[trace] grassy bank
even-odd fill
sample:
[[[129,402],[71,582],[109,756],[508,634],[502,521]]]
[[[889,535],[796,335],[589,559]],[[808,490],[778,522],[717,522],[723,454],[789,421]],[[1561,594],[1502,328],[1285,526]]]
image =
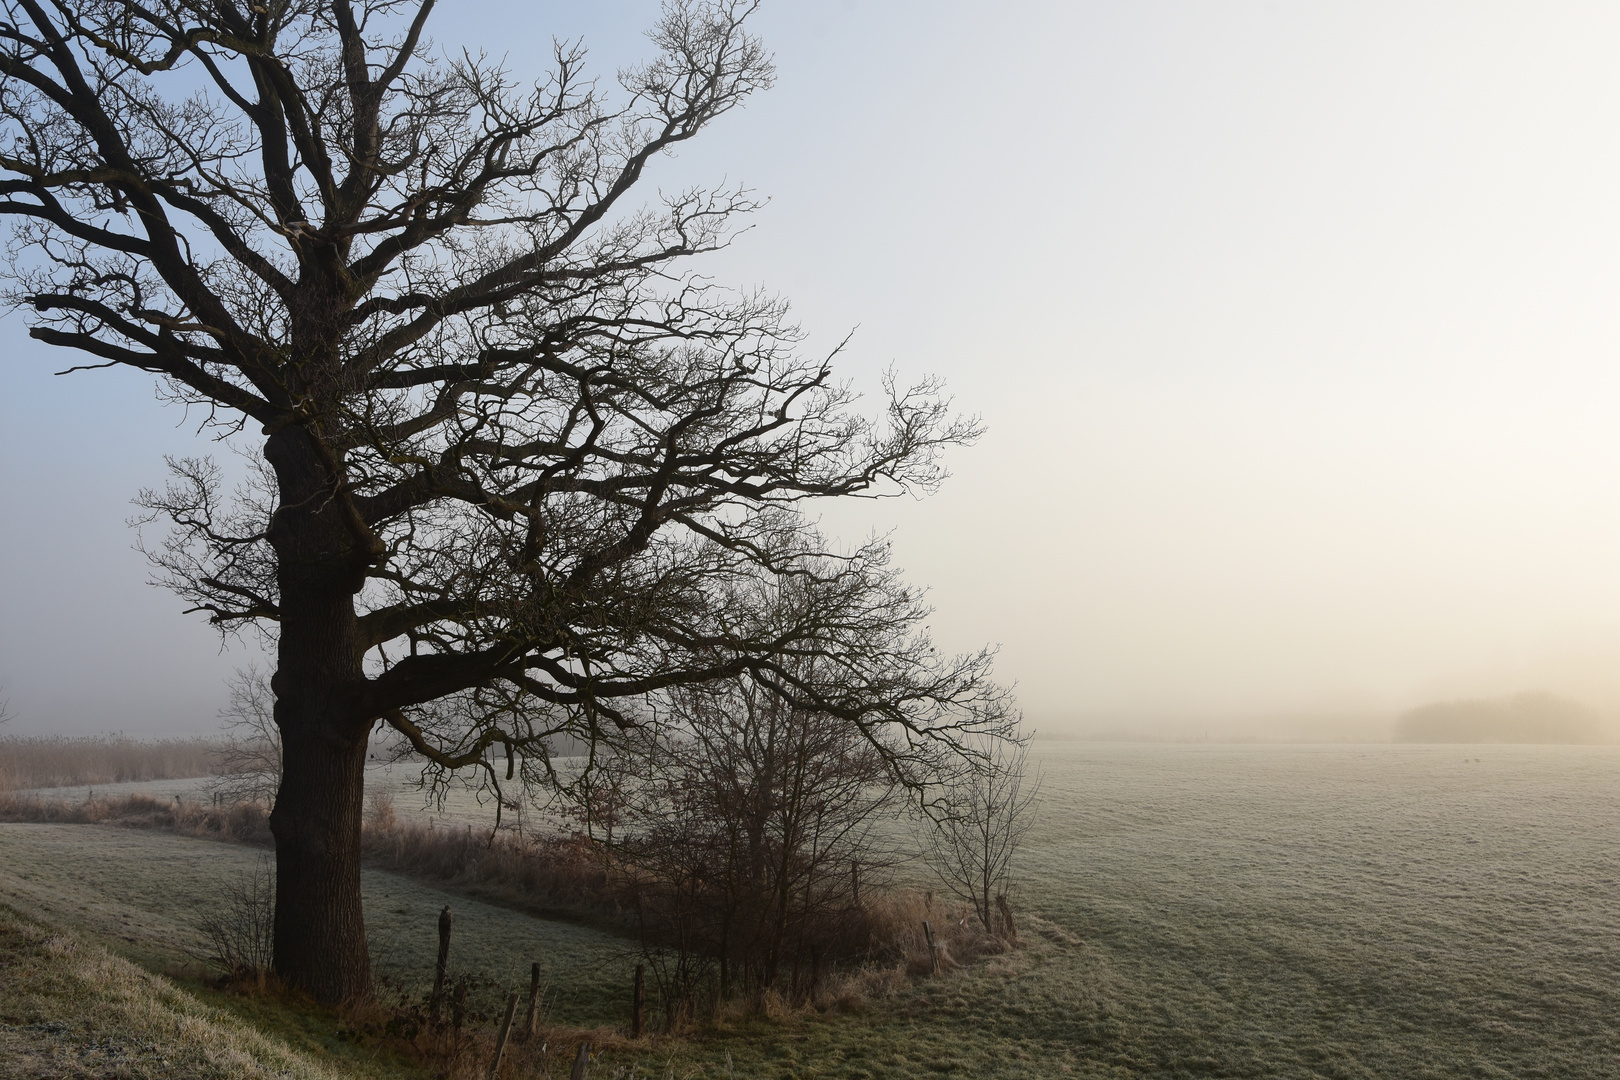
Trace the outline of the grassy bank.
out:
[[[0,905],[0,970],[6,992],[0,1022],[0,1077],[108,1076],[138,1080],[169,1078],[180,1080],[269,1080],[339,1080],[350,1077],[402,1076],[400,1069],[365,1061],[356,1055],[320,1055],[301,1050],[224,1009],[206,1003],[171,981],[116,955],[84,934],[47,925]]]

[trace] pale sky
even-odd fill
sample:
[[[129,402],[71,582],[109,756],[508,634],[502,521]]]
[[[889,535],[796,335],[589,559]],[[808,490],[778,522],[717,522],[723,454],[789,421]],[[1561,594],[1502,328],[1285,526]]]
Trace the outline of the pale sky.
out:
[[[658,168],[654,183],[743,180],[772,200],[734,249],[708,266],[722,279],[784,293],[819,350],[859,327],[842,370],[865,386],[891,362],[905,375],[944,374],[961,409],[982,415],[990,434],[949,460],[955,476],[935,499],[827,509],[825,526],[849,538],[892,528],[900,566],[933,589],[935,635],[953,649],[1000,643],[999,672],[1042,728],[1159,716],[1218,724],[1249,715],[1381,715],[1440,696],[1547,688],[1620,710],[1620,64],[1620,9],[1611,4],[955,3],[773,1],[756,23],[778,60],[779,85]],[[10,317],[0,405],[0,671],[22,730],[172,732],[210,726],[226,674],[253,654],[228,650],[174,598],[151,587],[124,521],[137,488],[163,481],[161,455],[207,449],[133,372],[50,377],[69,360],[28,342]],[[435,33],[443,46],[482,45],[533,72],[551,36],[584,36],[603,75],[643,54],[656,2],[454,2]]]

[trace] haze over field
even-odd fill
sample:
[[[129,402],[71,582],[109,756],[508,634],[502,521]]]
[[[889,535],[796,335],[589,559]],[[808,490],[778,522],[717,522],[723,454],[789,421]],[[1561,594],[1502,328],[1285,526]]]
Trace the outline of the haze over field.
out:
[[[894,528],[898,562],[934,590],[936,636],[951,649],[1001,642],[1000,671],[1043,731],[1148,733],[1171,737],[1388,737],[1396,713],[1430,701],[1544,690],[1620,714],[1620,347],[1620,207],[1620,12],[1610,5],[1368,4],[1306,10],[1271,4],[928,3],[769,4],[756,27],[777,55],[779,85],[657,170],[663,187],[730,176],[771,197],[752,231],[709,266],[717,278],[788,295],[818,352],[858,327],[840,370],[866,386],[886,367],[945,375],[962,409],[982,414],[990,434],[950,460],[956,475],[936,498],[828,508],[827,527],[848,538]],[[221,654],[212,630],[152,587],[125,521],[138,488],[163,483],[162,454],[203,453],[194,418],[156,404],[149,379],[126,371],[50,377],[73,361],[28,341],[17,316],[0,323],[7,349],[0,428],[0,674],[22,731],[169,733],[213,727],[228,671],[257,656],[251,644]],[[644,53],[657,2],[507,4],[460,2],[440,44],[507,50],[518,74],[538,74],[550,37],[584,37],[603,76]]]

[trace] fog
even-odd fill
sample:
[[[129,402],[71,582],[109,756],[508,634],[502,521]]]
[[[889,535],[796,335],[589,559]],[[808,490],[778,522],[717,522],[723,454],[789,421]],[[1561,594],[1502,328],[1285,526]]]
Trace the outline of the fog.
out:
[[[1387,738],[1396,712],[1428,701],[1545,689],[1620,714],[1620,323],[1613,304],[1620,282],[1620,11],[1610,5],[1162,3],[777,3],[764,7],[757,28],[777,54],[779,85],[656,169],[656,184],[741,179],[772,200],[735,247],[704,266],[720,279],[782,291],[821,352],[856,330],[841,370],[865,387],[890,363],[905,374],[942,373],[962,410],[983,416],[987,437],[949,458],[954,475],[937,497],[826,508],[826,528],[848,538],[892,530],[899,565],[933,589],[935,636],[955,650],[992,642],[1034,725],[1049,734],[1121,733],[1170,738]],[[193,419],[158,404],[146,377],[120,371],[50,376],[73,361],[29,342],[15,314],[0,322],[6,353],[0,415],[0,673],[20,731],[180,732],[211,726],[229,670],[258,657],[251,643],[229,649],[175,598],[150,587],[126,521],[137,489],[163,482],[162,454],[207,451]],[[436,31],[442,46],[483,45],[533,74],[550,37],[585,37],[604,77],[642,53],[656,2],[503,4],[462,2]]]

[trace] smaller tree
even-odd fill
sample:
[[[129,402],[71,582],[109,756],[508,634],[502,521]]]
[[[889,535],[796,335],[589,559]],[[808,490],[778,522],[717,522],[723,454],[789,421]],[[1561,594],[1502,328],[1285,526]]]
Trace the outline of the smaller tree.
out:
[[[225,740],[216,757],[217,774],[208,785],[210,792],[227,803],[254,802],[272,808],[281,777],[281,739],[274,718],[274,696],[268,675],[255,665],[236,670],[229,682],[229,701],[219,714],[225,730]]]
[[[625,754],[632,783],[619,785],[627,828],[615,850],[633,874],[646,942],[671,950],[655,967],[670,1002],[689,1009],[700,989],[693,983],[718,973],[717,996],[762,995],[770,990],[793,1000],[812,994],[827,966],[861,955],[868,946],[857,911],[856,866],[877,867],[889,862],[876,833],[880,815],[901,801],[902,788],[878,748],[858,730],[823,713],[796,707],[751,680],[683,690],[668,697],[663,714]],[[796,677],[811,682],[815,677],[802,669]]]
[[[945,787],[942,798],[936,804],[943,812],[932,820],[924,832],[924,859],[949,892],[970,904],[987,932],[994,933],[994,911],[1011,886],[1014,858],[1035,821],[1034,809],[1040,786],[1039,778],[1027,776],[1028,739],[986,739]]]

